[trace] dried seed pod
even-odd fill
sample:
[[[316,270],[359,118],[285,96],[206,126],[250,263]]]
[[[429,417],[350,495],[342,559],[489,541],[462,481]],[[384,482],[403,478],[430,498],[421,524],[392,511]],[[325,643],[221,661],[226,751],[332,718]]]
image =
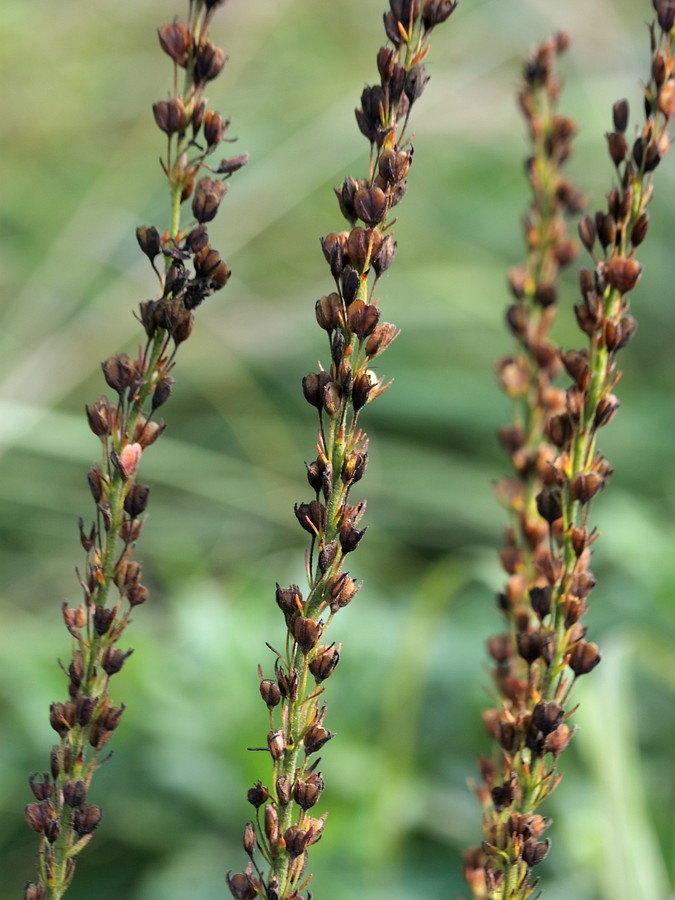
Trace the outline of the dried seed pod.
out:
[[[189,124],[189,119],[182,98],[173,98],[168,101],[159,101],[153,105],[153,112],[156,123],[159,128],[170,137],[174,134],[184,132]]]
[[[187,24],[181,21],[176,21],[162,26],[158,29],[159,42],[165,53],[171,57],[178,66],[185,68],[188,62],[192,45],[192,37],[190,29]]]
[[[322,748],[328,741],[332,739],[335,735],[320,725],[314,725],[308,730],[303,739],[306,754],[309,755],[316,752]]]
[[[580,640],[573,645],[568,662],[568,664],[576,676],[587,674],[595,668],[601,662],[601,654],[598,646],[594,643]]]
[[[197,184],[194,194],[192,205],[193,214],[199,223],[202,224],[213,220],[217,214],[220,203],[228,187],[222,181],[218,181],[208,177],[204,177]]]

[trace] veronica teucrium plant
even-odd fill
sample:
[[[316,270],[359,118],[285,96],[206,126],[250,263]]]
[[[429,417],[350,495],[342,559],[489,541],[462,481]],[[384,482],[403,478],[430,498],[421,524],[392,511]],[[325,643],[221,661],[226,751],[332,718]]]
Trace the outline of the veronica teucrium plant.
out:
[[[583,618],[596,581],[590,569],[591,549],[598,536],[590,514],[594,498],[608,485],[613,469],[599,447],[599,435],[617,413],[618,356],[637,332],[629,297],[642,276],[637,251],[647,234],[654,173],[669,148],[668,126],[675,113],[675,4],[670,0],[652,0],[657,19],[650,27],[650,73],[644,84],[644,116],[630,136],[628,101],[615,102],[607,144],[614,172],[605,208],[581,217],[578,233],[593,265],[580,271],[580,299],[573,309],[584,344],[573,351],[555,347],[548,339],[548,321],[557,291],[554,280],[557,267],[570,256],[570,248],[555,209],[569,204],[569,187],[557,170],[574,127],[553,113],[559,87],[551,66],[565,42],[559,37],[539,48],[525,66],[521,105],[529,123],[533,149],[528,165],[534,200],[526,221],[529,254],[526,266],[511,273],[511,285],[516,301],[508,310],[507,322],[518,343],[518,353],[498,366],[502,385],[514,402],[514,421],[499,435],[513,462],[514,474],[498,490],[512,516],[501,558],[508,579],[497,600],[506,628],[487,642],[493,669],[496,706],[485,713],[485,725],[494,742],[494,757],[481,761],[482,783],[475,789],[483,809],[483,842],[465,854],[465,874],[474,898],[494,900],[525,900],[538,889],[533,869],[549,852],[548,821],[539,808],[560,782],[559,761],[574,734],[572,689],[576,679],[589,673],[602,661],[599,647],[587,638]],[[564,388],[554,382],[559,371],[565,379]]]
[[[303,896],[312,878],[308,861],[309,850],[323,835],[327,813],[314,814],[325,785],[317,756],[334,736],[326,724],[325,684],[337,667],[343,647],[329,637],[334,618],[353,601],[362,584],[351,573],[351,556],[363,541],[365,501],[353,498],[353,490],[366,471],[368,439],[361,426],[364,411],[388,386],[370,367],[399,333],[394,325],[381,320],[381,307],[375,291],[380,278],[391,266],[397,249],[391,229],[398,205],[405,195],[413,153],[408,127],[410,112],[423,93],[428,77],[424,64],[433,28],[448,19],[457,4],[448,0],[391,0],[383,21],[388,42],[377,54],[378,82],[364,89],[356,116],[358,127],[370,144],[370,163],[365,177],[347,177],[335,193],[348,230],[327,234],[320,242],[333,280],[332,290],[315,303],[316,321],[326,336],[327,364],[303,378],[303,396],[316,411],[318,430],[314,459],[307,465],[307,479],[314,497],[295,506],[295,515],[309,538],[306,566],[307,588],[276,586],[275,599],[284,617],[286,633],[281,644],[271,649],[275,656],[266,673],[259,668],[259,691],[268,711],[268,730],[263,748],[271,763],[266,776],[247,792],[255,812],[255,819],[245,826],[243,843],[250,860],[245,871],[226,876],[231,894],[239,900],[261,897],[271,900],[289,900]]]
[[[230,122],[208,106],[203,90],[222,71],[226,56],[208,37],[209,22],[222,0],[190,0],[186,21],[175,20],[159,29],[159,45],[173,62],[173,87],[168,97],[153,104],[154,121],[166,138],[161,164],[168,188],[169,209],[163,234],[153,225],[136,229],[139,246],[150,262],[158,280],[157,297],[142,302],[137,317],[145,335],[137,356],[117,352],[101,364],[108,392],[85,408],[89,427],[100,442],[101,458],[87,474],[95,510],[92,524],[78,526],[85,560],[78,573],[82,599],[78,605],[63,604],[63,620],[72,640],[72,658],[62,667],[67,683],[67,699],[50,704],[49,721],[59,740],[51,749],[48,771],[28,779],[35,799],[25,807],[26,822],[40,839],[36,879],[25,885],[24,900],[59,900],[72,882],[77,858],[100,825],[103,810],[89,800],[94,773],[109,758],[104,755],[126,707],[115,703],[109,689],[112,677],[120,671],[133,651],[119,646],[134,610],[149,598],[142,580],[142,565],[133,555],[144,524],[150,489],[137,478],[144,455],[166,428],[157,415],[171,395],[176,352],[192,333],[195,308],[227,282],[231,271],[210,242],[207,225],[215,218],[226,189],[225,179],[247,162],[245,154],[210,164],[209,160],[224,139]]]

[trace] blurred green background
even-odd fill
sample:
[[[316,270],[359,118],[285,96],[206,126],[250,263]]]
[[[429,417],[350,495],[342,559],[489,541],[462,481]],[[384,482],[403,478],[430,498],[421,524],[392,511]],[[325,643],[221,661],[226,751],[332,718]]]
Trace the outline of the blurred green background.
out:
[[[648,1],[465,0],[432,40],[431,81],[414,115],[415,161],[397,226],[398,258],[379,288],[384,317],[403,329],[379,367],[396,382],[363,419],[371,437],[370,465],[358,496],[368,497],[368,534],[350,566],[365,588],[336,622],[332,637],[345,643],[341,664],[328,686],[328,726],[339,734],[322,755],[328,830],[311,857],[316,898],[452,898],[463,893],[459,851],[480,839],[479,811],[466,784],[487,744],[480,721],[488,684],[484,641],[500,627],[492,599],[502,580],[496,557],[503,521],[490,487],[508,468],[493,436],[509,411],[494,382],[493,362],[511,349],[503,322],[506,269],[523,257],[519,223],[527,198],[522,159],[527,148],[513,98],[522,54],[556,28],[572,30],[563,107],[581,127],[571,171],[597,206],[612,183],[604,139],[613,100],[626,95],[640,109],[639,79],[646,73]],[[309,497],[302,461],[313,458],[315,419],[300,393],[300,378],[327,355],[312,306],[332,286],[317,238],[342,226],[331,187],[366,170],[367,148],[352,115],[382,39],[380,0],[231,0],[215,19],[211,34],[232,59],[209,93],[211,105],[229,115],[251,164],[235,177],[211,234],[235,273],[226,289],[200,309],[194,334],[179,355],[166,435],[144,458],[141,478],[152,485],[150,517],[139,548],[151,594],[126,635],[135,653],[113,684],[115,700],[128,704],[112,758],[95,779],[92,800],[104,807],[104,824],[80,860],[71,900],[214,900],[225,895],[224,874],[243,867],[242,827],[251,814],[245,790],[268,771],[264,757],[245,751],[265,740],[266,714],[258,694],[256,664],[272,665],[264,642],[280,643],[283,623],[273,599],[274,583],[302,582],[304,542],[291,505]],[[65,696],[65,680],[55,660],[68,658],[69,641],[59,613],[62,600],[80,601],[73,567],[81,563],[76,518],[93,514],[84,474],[99,452],[82,410],[103,391],[99,360],[140,340],[132,310],[155,291],[154,277],[135,244],[135,225],[167,223],[167,204],[157,159],[164,146],[149,109],[170,87],[171,66],[156,45],[155,27],[184,11],[180,2],[3,0],[0,60],[2,95],[0,398],[0,721],[0,896],[16,897],[31,874],[37,842],[22,821],[29,772],[46,768],[53,737],[47,704]],[[577,691],[579,732],[563,760],[564,782],[549,804],[553,850],[541,868],[548,900],[665,900],[675,883],[675,592],[673,436],[675,157],[673,153],[658,172],[650,235],[640,253],[645,276],[633,299],[640,332],[623,357],[620,416],[601,438],[617,473],[593,510],[601,531],[593,567],[599,581],[587,620],[591,638],[603,645],[603,664]],[[577,287],[569,274],[557,334],[563,343],[579,342],[571,323]]]

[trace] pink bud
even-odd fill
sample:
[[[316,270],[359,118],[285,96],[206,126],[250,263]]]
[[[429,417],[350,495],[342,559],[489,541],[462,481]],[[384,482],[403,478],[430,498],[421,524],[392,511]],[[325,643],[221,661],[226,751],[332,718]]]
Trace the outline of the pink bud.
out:
[[[142,448],[140,443],[133,443],[125,446],[119,455],[119,463],[125,477],[130,478],[134,476],[139,466],[142,454]]]

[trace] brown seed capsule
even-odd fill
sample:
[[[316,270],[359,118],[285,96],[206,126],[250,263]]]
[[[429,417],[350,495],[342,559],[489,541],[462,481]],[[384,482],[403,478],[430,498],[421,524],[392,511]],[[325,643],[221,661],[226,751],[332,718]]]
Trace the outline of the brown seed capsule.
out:
[[[584,245],[589,252],[592,252],[596,236],[596,229],[592,217],[585,212],[580,219],[578,229],[581,240]]]
[[[243,842],[244,849],[248,856],[252,857],[257,848],[257,843],[255,829],[252,822],[247,822],[244,829]]]
[[[321,328],[330,333],[341,325],[343,317],[342,306],[342,300],[337,293],[331,293],[330,295],[322,297],[315,303],[315,311],[317,322]]]
[[[557,287],[554,283],[548,282],[537,283],[534,293],[534,299],[541,307],[546,308],[555,304],[557,297]]]
[[[283,775],[278,778],[276,782],[276,790],[278,801],[281,805],[286,806],[290,802],[291,794],[291,781],[288,775]]]
[[[321,529],[324,520],[325,508],[318,500],[314,500],[309,503],[302,503],[294,505],[294,511],[299,523],[309,534],[314,535]]]
[[[410,168],[412,160],[412,152],[403,151],[397,151],[393,149],[388,149],[381,154],[379,164],[379,173],[390,185],[402,181],[406,178]]]
[[[333,612],[348,605],[361,587],[360,583],[357,585],[348,572],[344,572],[327,582],[326,588],[331,600],[330,605]]]
[[[269,842],[275,848],[279,836],[278,827],[278,815],[276,807],[272,804],[268,804],[265,808],[264,814],[265,832]]]
[[[111,432],[111,423],[114,419],[109,399],[103,396],[96,403],[85,406],[88,423],[91,430],[96,436],[107,439]]]
[[[40,883],[30,882],[24,886],[23,900],[46,900],[47,896],[46,889],[44,885]]]
[[[189,59],[190,50],[192,43],[192,38],[190,30],[187,24],[181,21],[176,21],[162,26],[158,29],[159,42],[162,48],[174,61],[179,66],[185,68]]]
[[[543,861],[549,851],[550,843],[550,839],[540,842],[529,839],[524,842],[522,853],[522,857],[526,864],[531,867]]]
[[[277,582],[275,598],[278,605],[282,611],[286,620],[286,624],[290,628],[296,617],[302,612],[303,606],[303,597],[297,585],[293,585],[285,589],[280,587]]]
[[[616,167],[620,166],[627,154],[628,150],[628,146],[624,134],[620,132],[611,132],[606,135],[608,146],[609,154],[613,162]]]
[[[544,750],[551,753],[557,758],[567,747],[574,732],[568,726],[563,723],[558,726],[555,730],[547,735],[544,744]]]
[[[76,713],[75,704],[72,700],[65,703],[55,702],[50,705],[50,725],[62,738],[76,725]]]
[[[156,384],[152,396],[152,410],[154,411],[165,403],[170,398],[174,383],[174,379],[170,376],[166,375],[159,380]]]
[[[543,587],[532,587],[529,592],[530,603],[534,612],[541,621],[550,613],[551,607],[551,599],[552,593],[550,585]]]
[[[152,261],[154,260],[161,250],[160,236],[158,230],[153,226],[139,226],[136,230],[137,241],[143,253]]]
[[[27,804],[24,811],[25,819],[30,829],[37,833],[44,834],[49,822],[55,818],[57,814],[55,806],[49,801],[41,801],[41,802]]]
[[[126,589],[126,596],[129,603],[132,607],[141,605],[147,601],[149,594],[148,590],[143,584],[135,584]]]
[[[349,306],[348,315],[348,321],[350,330],[358,337],[362,340],[372,334],[379,321],[381,313],[379,307],[374,304],[370,304],[361,299],[357,299]]]
[[[512,642],[509,634],[499,634],[489,638],[487,642],[487,648],[490,655],[496,662],[501,663],[508,661],[512,657],[513,653]]]
[[[332,566],[337,554],[337,544],[335,540],[331,541],[320,550],[318,560],[319,568],[322,574],[325,574]]]
[[[346,266],[341,276],[340,280],[343,298],[346,305],[348,305],[355,300],[359,292],[361,285],[361,273],[351,266]]]
[[[392,323],[385,323],[377,324],[370,335],[366,344],[365,351],[367,356],[372,359],[384,352],[387,348],[398,335],[400,333]]]
[[[302,383],[303,393],[307,402],[314,406],[320,410],[323,408],[324,398],[324,389],[331,380],[330,373],[323,370],[317,373],[310,373],[302,379]]]
[[[159,101],[153,105],[153,112],[156,123],[160,129],[170,137],[171,135],[185,131],[189,123],[182,97],[173,98],[168,101]]]
[[[355,412],[360,410],[367,402],[374,385],[368,372],[361,370],[354,380],[352,391],[352,404]]]
[[[197,48],[194,61],[194,76],[197,84],[203,84],[216,78],[223,68],[227,60],[223,50],[215,45],[211,41],[207,40],[201,42]]]
[[[542,701],[536,704],[532,712],[532,716],[531,723],[534,728],[546,735],[554,731],[561,723],[564,716],[564,709],[554,702],[544,702]]]
[[[291,858],[297,858],[303,854],[308,844],[308,833],[297,825],[293,825],[288,828],[284,834],[284,840],[287,852]]]
[[[365,229],[360,227],[352,228],[347,240],[347,248],[350,261],[360,272],[365,272],[372,259],[379,251],[382,241],[382,234],[378,229],[374,228]]]
[[[616,102],[613,107],[613,121],[615,129],[620,132],[625,132],[627,127],[629,115],[629,105],[627,99],[623,99]]]
[[[208,177],[204,177],[199,181],[195,190],[192,205],[193,214],[199,223],[203,224],[214,219],[217,214],[220,203],[227,189],[223,181],[215,180]]]
[[[286,750],[286,740],[283,730],[269,731],[267,738],[268,747],[271,755],[274,760],[279,760],[283,758]]]
[[[536,500],[538,512],[550,525],[562,516],[562,511],[558,493],[546,488],[537,495]]]
[[[324,781],[321,772],[312,772],[305,781],[297,779],[293,787],[293,797],[300,807],[306,812],[317,803],[324,788]]]
[[[496,738],[501,747],[509,754],[516,750],[520,742],[520,733],[515,723],[498,721]]]
[[[570,483],[570,494],[573,499],[579,501],[583,504],[587,503],[600,492],[605,485],[605,480],[602,475],[597,472],[585,472],[574,475]]]
[[[354,197],[354,209],[358,217],[365,222],[368,227],[373,228],[383,220],[388,210],[388,203],[387,198],[383,190],[378,187],[374,187],[370,189],[362,188],[357,191]]]
[[[253,900],[258,895],[258,891],[255,886],[251,875],[247,873],[236,873],[233,875],[228,871],[226,878],[227,883],[230,891],[235,900]]]
[[[110,676],[119,672],[128,658],[133,652],[133,650],[123,651],[120,649],[108,645],[103,653],[101,664],[102,669]]]
[[[319,751],[328,741],[334,737],[334,734],[330,732],[321,725],[314,725],[308,730],[303,739],[306,755]]]
[[[265,803],[266,803],[270,796],[269,792],[259,780],[254,787],[248,790],[247,795],[248,802],[252,804],[257,810]]]
[[[320,636],[321,630],[319,623],[310,618],[300,616],[295,620],[293,628],[293,633],[298,646],[303,654],[307,655],[316,645]]]
[[[272,709],[280,703],[281,699],[281,693],[276,681],[269,679],[263,679],[260,683],[259,688],[261,696],[263,700],[269,709]]]
[[[69,779],[63,784],[63,796],[66,803],[73,808],[80,806],[86,801],[87,793],[87,785],[83,780]]]
[[[317,685],[326,680],[333,672],[339,662],[342,645],[331,644],[330,646],[320,646],[309,665],[310,672],[315,678]]]
[[[372,266],[378,278],[390,268],[395,258],[397,249],[397,244],[389,233],[382,242],[379,251],[372,257]]]
[[[94,628],[98,636],[106,635],[114,622],[118,609],[117,604],[112,608],[106,608],[98,604],[94,610],[93,619]]]
[[[617,397],[612,394],[607,394],[599,399],[594,418],[595,427],[601,427],[610,423],[613,419],[619,407],[620,403]]]
[[[580,351],[569,350],[561,355],[562,362],[567,372],[581,390],[585,390],[590,374],[590,369],[587,354]]]
[[[607,249],[608,246],[613,246],[615,242],[617,229],[614,217],[610,214],[606,214],[598,211],[595,218],[598,237],[604,249]]]
[[[44,773],[42,779],[38,780],[38,773],[33,773],[28,779],[31,790],[37,800],[48,800],[54,793],[55,787],[50,778],[48,773]]]
[[[601,661],[601,654],[597,644],[581,640],[576,642],[572,648],[568,662],[568,664],[576,676],[587,674],[593,670]]]
[[[203,133],[209,149],[215,148],[223,139],[226,131],[230,124],[230,119],[225,120],[220,113],[213,110],[207,110],[204,115],[203,122]]]
[[[136,518],[141,515],[147,507],[149,499],[150,487],[139,483],[133,483],[130,488],[124,500],[124,509],[132,519]]]
[[[515,778],[500,785],[495,785],[490,792],[495,809],[499,812],[512,804],[515,794]]]
[[[127,354],[123,353],[106,359],[101,365],[104,376],[107,384],[121,396],[134,381],[136,377],[136,365]]]
[[[404,90],[410,104],[412,106],[416,100],[420,98],[429,80],[429,76],[425,67],[422,63],[417,63],[410,68],[407,74],[405,81]]]
[[[536,632],[523,632],[518,634],[516,640],[519,656],[523,659],[530,665],[541,655],[541,642],[540,635]]]
[[[72,826],[74,831],[81,836],[92,834],[98,827],[102,819],[102,811],[98,806],[85,804],[73,810]]]
[[[624,294],[634,289],[639,280],[641,272],[640,264],[633,258],[624,259],[615,255],[607,264],[606,269],[607,282],[622,294]]]

